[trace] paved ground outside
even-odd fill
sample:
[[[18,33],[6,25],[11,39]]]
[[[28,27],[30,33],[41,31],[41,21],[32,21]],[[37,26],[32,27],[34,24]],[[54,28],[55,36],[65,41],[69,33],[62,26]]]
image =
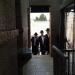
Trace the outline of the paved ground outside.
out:
[[[32,58],[27,62],[28,63],[24,65],[23,70],[23,75],[53,75],[53,59],[48,55],[36,55],[32,56]]]

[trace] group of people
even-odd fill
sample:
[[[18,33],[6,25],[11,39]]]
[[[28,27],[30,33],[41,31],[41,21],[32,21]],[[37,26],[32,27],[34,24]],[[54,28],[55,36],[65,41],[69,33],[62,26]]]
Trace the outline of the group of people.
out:
[[[39,37],[38,35],[35,31],[35,33],[33,37],[31,38],[32,46],[32,51],[33,55],[36,55],[40,53],[41,52],[42,55],[49,54],[49,38],[50,36],[49,31],[50,33],[49,28],[46,29],[47,34],[44,35],[44,31],[42,29],[40,32],[41,35]],[[40,50],[39,49],[40,47]]]

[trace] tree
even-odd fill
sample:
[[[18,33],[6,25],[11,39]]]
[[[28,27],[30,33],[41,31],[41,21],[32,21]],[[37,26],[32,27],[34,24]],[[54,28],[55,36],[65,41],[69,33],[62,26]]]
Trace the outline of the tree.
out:
[[[45,15],[43,14],[41,14],[39,20],[42,21],[47,21],[47,19]]]
[[[47,19],[45,15],[43,14],[41,14],[40,17],[36,17],[34,21],[47,21]]]
[[[39,21],[39,18],[37,16],[34,21]]]

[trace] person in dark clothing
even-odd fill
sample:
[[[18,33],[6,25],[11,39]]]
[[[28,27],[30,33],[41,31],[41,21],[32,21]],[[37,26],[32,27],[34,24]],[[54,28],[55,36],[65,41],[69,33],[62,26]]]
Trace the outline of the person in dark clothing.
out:
[[[49,29],[48,27],[46,31],[47,33],[45,36],[45,49],[47,54],[49,54],[49,40],[50,34],[49,33]]]
[[[45,48],[45,44],[44,40],[45,38],[43,34],[44,34],[43,30],[40,31],[41,35],[39,36],[39,40],[40,50],[42,55],[45,55],[45,51],[46,53]]]
[[[38,49],[39,43],[38,36],[37,35],[39,34],[35,33],[33,37],[31,38],[32,44],[32,51],[33,55],[37,55],[39,51]]]

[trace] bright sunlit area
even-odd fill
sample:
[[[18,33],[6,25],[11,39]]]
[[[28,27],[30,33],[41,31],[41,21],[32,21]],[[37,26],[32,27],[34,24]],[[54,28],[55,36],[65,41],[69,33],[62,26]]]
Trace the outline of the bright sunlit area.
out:
[[[36,31],[38,33],[38,37],[40,35],[40,31],[43,30],[45,35],[46,33],[46,29],[49,28],[50,28],[50,13],[30,13],[30,22],[31,34],[31,38],[33,36]]]
[[[73,47],[73,37],[74,33],[73,29],[74,25],[73,23],[74,19],[74,12],[71,12],[74,10],[70,10],[72,11],[67,13],[66,22],[66,37],[70,45],[69,47],[66,43],[66,48],[68,49],[72,49]]]

